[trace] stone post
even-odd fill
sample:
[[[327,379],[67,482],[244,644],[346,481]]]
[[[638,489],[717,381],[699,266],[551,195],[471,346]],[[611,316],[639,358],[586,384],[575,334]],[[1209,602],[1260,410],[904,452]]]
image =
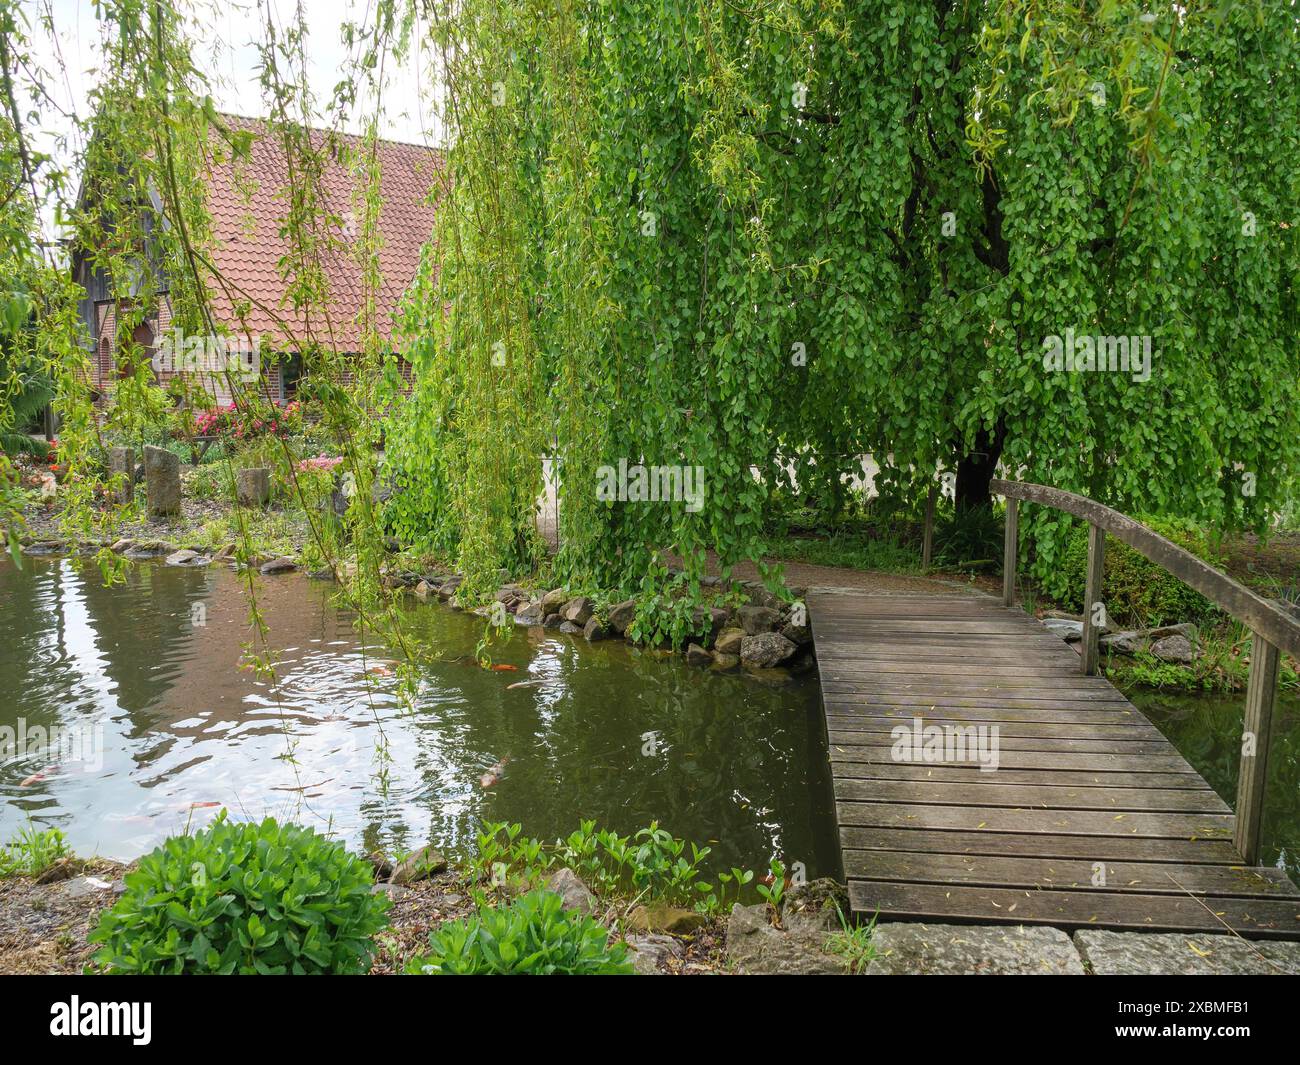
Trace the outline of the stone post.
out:
[[[237,471],[236,478],[237,500],[239,505],[248,507],[263,506],[270,500],[270,471],[266,468],[242,468]]]
[[[168,450],[152,446],[144,446],[144,463],[148,511],[151,516],[159,516],[177,513],[181,508],[180,458]]]
[[[112,447],[109,453],[109,471],[111,475],[116,476],[121,475],[123,481],[117,491],[117,498],[120,503],[128,504],[133,500],[134,494],[135,466],[135,456],[134,449],[129,447]]]

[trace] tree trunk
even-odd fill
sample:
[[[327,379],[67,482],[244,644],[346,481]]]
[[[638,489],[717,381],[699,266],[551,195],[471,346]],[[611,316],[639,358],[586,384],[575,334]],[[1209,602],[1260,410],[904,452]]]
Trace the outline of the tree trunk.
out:
[[[958,459],[955,489],[955,509],[960,510],[972,507],[990,508],[992,504],[989,486],[995,475],[1003,444],[1004,431],[999,424],[995,433],[981,432],[977,435],[973,449]]]

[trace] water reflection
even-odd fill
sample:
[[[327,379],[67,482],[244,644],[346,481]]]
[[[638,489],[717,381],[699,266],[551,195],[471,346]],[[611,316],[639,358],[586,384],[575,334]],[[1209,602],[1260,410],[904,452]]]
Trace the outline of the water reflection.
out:
[[[1244,713],[1244,695],[1179,695],[1134,691],[1125,693],[1175,745],[1179,751],[1230,806],[1235,806]],[[1281,697],[1273,722],[1274,734],[1268,765],[1261,836],[1261,862],[1283,868],[1295,883],[1300,884],[1300,700],[1292,693]]]
[[[0,727],[62,726],[99,739],[97,758],[18,757],[0,767],[0,837],[6,838],[27,820],[61,826],[79,851],[131,858],[174,832],[204,823],[223,805],[252,818],[269,813],[329,829],[355,846],[391,848],[464,841],[483,819],[520,821],[531,834],[551,839],[587,817],[626,833],[654,818],[686,838],[714,841],[717,863],[763,866],[772,854],[806,864],[810,876],[835,872],[838,863],[816,682],[766,688],[745,677],[715,675],[614,643],[590,645],[538,629],[520,630],[496,658],[520,667],[517,673],[487,673],[466,660],[481,632],[481,621],[434,605],[412,605],[411,620],[435,648],[415,710],[403,709],[380,663],[392,657],[384,648],[363,647],[329,599],[329,586],[289,577],[263,581],[259,599],[278,653],[277,684],[239,668],[243,643],[250,638],[247,603],[231,571],[138,566],[125,586],[104,588],[95,569],[29,559],[0,573]],[[509,689],[524,678],[542,685]]]

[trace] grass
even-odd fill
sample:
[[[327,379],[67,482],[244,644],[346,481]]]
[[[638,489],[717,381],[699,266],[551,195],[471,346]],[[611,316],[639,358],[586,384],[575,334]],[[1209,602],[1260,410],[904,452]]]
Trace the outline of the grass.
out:
[[[852,973],[859,975],[876,956],[873,937],[878,915],[874,915],[867,924],[855,925],[850,923],[841,910],[836,906],[841,930],[831,934],[826,940],[826,951],[845,959]]]
[[[0,848],[0,878],[23,876],[38,876],[62,858],[70,856],[72,852],[62,832],[58,828],[38,829],[30,823],[11,840]]]
[[[824,537],[808,538],[790,535],[769,540],[768,554],[775,559],[819,565],[901,573],[915,573],[920,571],[920,557],[916,549],[888,539],[881,539],[870,533],[858,532],[834,532]]]

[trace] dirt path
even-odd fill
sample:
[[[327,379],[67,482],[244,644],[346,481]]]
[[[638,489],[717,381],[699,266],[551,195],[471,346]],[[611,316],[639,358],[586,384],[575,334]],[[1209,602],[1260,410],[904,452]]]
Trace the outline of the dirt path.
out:
[[[828,566],[769,558],[764,559],[768,564],[782,564],[785,584],[789,587],[805,587],[812,591],[866,591],[893,594],[966,595],[1001,594],[1001,579],[984,576],[972,578],[950,573],[934,573],[925,575],[895,574],[880,571]],[[755,580],[759,577],[757,566],[747,562],[732,567],[731,575],[738,580]],[[711,551],[708,556],[707,573],[715,576],[721,573],[716,556]],[[680,564],[680,560],[670,555],[672,562]]]

